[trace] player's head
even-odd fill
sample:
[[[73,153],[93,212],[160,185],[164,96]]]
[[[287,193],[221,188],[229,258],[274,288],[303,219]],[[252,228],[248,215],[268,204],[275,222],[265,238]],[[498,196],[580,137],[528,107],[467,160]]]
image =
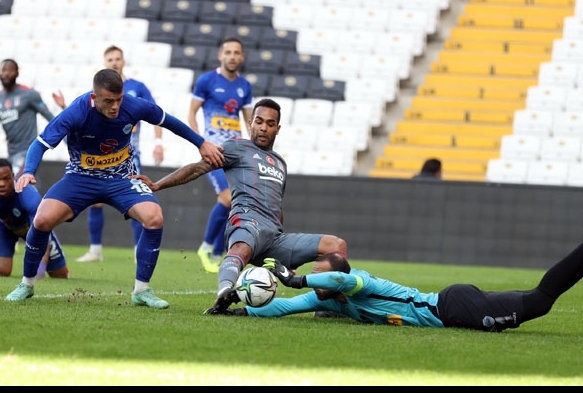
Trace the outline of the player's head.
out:
[[[336,253],[329,253],[317,257],[313,265],[312,274],[322,273],[336,271],[345,273],[349,273],[351,268],[346,258],[340,254]],[[342,294],[340,292],[316,288],[314,290],[319,300],[324,300],[336,298]]]
[[[221,70],[225,73],[237,73],[245,58],[243,45],[240,39],[236,37],[227,37],[222,40],[218,50],[218,59],[221,64]]]
[[[123,75],[123,69],[125,65],[125,61],[123,51],[122,49],[114,45],[111,45],[105,49],[103,56],[104,58],[104,65],[106,68],[113,69]]]
[[[280,112],[281,108],[279,104],[273,100],[268,98],[265,98],[258,101],[254,106],[249,124],[250,124],[250,138],[254,144],[264,150],[271,150],[273,146],[276,137],[280,129]]]
[[[442,165],[441,160],[440,160],[436,158],[430,158],[425,161],[421,169],[421,173],[424,174],[433,176],[437,177],[441,177],[442,171]]]
[[[11,90],[16,84],[16,80],[19,75],[19,67],[16,61],[12,59],[5,59],[0,62],[0,77],[2,85],[6,90]]]
[[[14,175],[12,165],[10,161],[4,158],[0,158],[0,199],[10,198],[15,192],[14,187]]]
[[[112,69],[102,69],[96,73],[93,79],[93,92],[91,93],[91,97],[94,102],[96,110],[106,117],[111,119],[119,117],[118,116],[123,97],[123,81],[121,75],[116,71]]]

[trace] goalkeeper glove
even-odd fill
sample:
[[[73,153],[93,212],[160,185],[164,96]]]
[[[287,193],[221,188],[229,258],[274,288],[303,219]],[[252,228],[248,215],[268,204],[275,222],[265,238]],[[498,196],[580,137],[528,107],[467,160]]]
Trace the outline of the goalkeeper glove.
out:
[[[303,288],[307,286],[305,276],[297,276],[292,272],[285,266],[276,260],[272,258],[265,258],[263,266],[272,272],[280,281],[285,286],[298,289]]]

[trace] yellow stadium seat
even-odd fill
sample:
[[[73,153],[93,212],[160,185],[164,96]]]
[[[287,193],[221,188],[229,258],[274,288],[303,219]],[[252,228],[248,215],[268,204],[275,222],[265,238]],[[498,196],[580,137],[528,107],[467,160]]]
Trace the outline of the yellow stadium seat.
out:
[[[481,99],[512,100],[525,101],[527,91],[527,87],[519,88],[514,88],[481,87],[444,85],[430,84],[425,84],[418,87],[417,94],[423,96],[447,97],[452,98]]]
[[[566,1],[564,0],[557,0],[560,2],[556,2],[553,0],[546,0],[551,4],[545,5],[525,6],[525,1],[522,0],[522,4],[510,5],[502,4],[488,4],[473,2],[464,5],[464,15],[490,15],[488,14],[509,15],[514,16],[519,18],[532,17],[550,18],[555,17],[566,17],[574,14],[574,10],[573,5],[561,5],[560,1]]]
[[[512,125],[489,125],[469,123],[442,122],[432,121],[422,121],[400,120],[395,124],[395,131],[400,132],[412,132],[435,133],[450,133],[470,135],[504,135],[512,133]]]
[[[507,62],[514,62],[520,64],[532,64],[544,62],[551,60],[551,53],[528,53],[520,55],[496,51],[495,52],[487,51],[482,52],[476,51],[441,50],[437,60],[442,61],[475,62],[486,62],[490,63]]]
[[[562,37],[562,30],[551,31],[535,30],[523,30],[507,29],[485,28],[453,27],[450,31],[450,39],[459,39],[494,42],[538,43],[551,42]]]
[[[463,38],[455,39],[450,38],[444,41],[444,48],[450,50],[484,51],[495,52],[500,52],[513,54],[522,53],[551,53],[553,48],[553,42],[531,42],[527,43],[515,42],[496,42],[482,41]]]
[[[425,84],[442,85],[486,87],[491,88],[495,87],[502,88],[527,88],[538,84],[537,78],[498,77],[488,76],[475,76],[451,74],[429,73],[425,77]]]
[[[525,64],[518,61],[506,62],[483,62],[477,61],[469,62],[447,61],[436,61],[431,64],[430,71],[437,73],[452,73],[459,74],[484,75],[518,77],[538,77],[538,72],[539,64],[535,63]]]
[[[499,149],[465,149],[446,147],[412,147],[400,145],[386,145],[383,150],[383,157],[392,157],[405,156],[421,158],[434,157],[439,157],[444,159],[486,160],[499,157],[500,154]]]
[[[430,120],[451,121],[473,123],[490,123],[507,124],[512,123],[513,119],[514,110],[511,109],[506,111],[488,111],[472,110],[474,111],[460,109],[454,110],[444,110],[429,108],[407,108],[404,113],[404,118],[412,120]]]
[[[517,29],[529,29],[552,30],[561,30],[563,27],[563,22],[564,18],[562,16],[548,17],[542,17],[518,18],[512,15],[503,15],[482,14],[478,15],[459,15],[457,21],[458,26],[467,27],[490,28]]]
[[[477,135],[449,134],[411,133],[394,132],[389,135],[389,142],[393,145],[422,146],[441,147],[475,148],[494,149],[500,148],[500,142],[502,137],[498,135],[483,136]]]
[[[485,3],[495,5],[506,5],[519,6],[527,4],[533,6],[544,6],[567,7],[572,7],[574,3],[574,0],[518,0],[469,0],[470,3]]]
[[[497,110],[501,111],[508,110],[516,110],[524,108],[525,106],[524,102],[514,101],[480,100],[449,99],[445,98],[439,98],[423,96],[416,96],[411,99],[411,107],[416,108],[450,109],[453,110],[457,109],[470,110]]]

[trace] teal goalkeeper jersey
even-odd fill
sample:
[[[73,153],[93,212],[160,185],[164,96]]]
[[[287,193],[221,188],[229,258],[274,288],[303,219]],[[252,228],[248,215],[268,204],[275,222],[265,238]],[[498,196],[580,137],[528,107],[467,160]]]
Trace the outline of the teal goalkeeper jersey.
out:
[[[339,272],[329,272],[306,275],[307,286],[311,288],[318,288],[336,291],[344,293],[347,300],[346,305],[334,299],[322,301],[318,299],[316,293],[312,291],[290,298],[275,298],[272,302],[265,306],[257,308],[246,306],[248,316],[265,317],[276,317],[293,314],[315,311],[335,311],[363,323],[384,324],[405,326],[444,327],[437,315],[438,293],[423,293],[414,288],[403,286],[385,279],[378,278],[363,270],[351,269],[350,274]]]

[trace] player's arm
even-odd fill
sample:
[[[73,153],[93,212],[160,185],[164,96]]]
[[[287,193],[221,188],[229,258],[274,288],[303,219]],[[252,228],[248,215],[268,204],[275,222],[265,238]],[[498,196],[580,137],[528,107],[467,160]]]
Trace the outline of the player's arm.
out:
[[[295,314],[316,311],[322,309],[320,302],[317,298],[315,292],[311,291],[306,293],[289,298],[275,298],[267,305],[260,307],[251,307],[247,306],[239,309],[232,309],[233,315],[238,316],[269,317],[280,317]]]
[[[337,271],[333,271],[304,275],[296,275],[284,265],[273,259],[274,263],[271,266],[263,265],[267,268],[277,277],[282,284],[288,287],[299,289],[308,287],[311,288],[317,288],[345,293],[347,295],[351,295],[362,289],[364,283],[360,276],[345,273]]]
[[[41,138],[37,137],[31,144],[27,152],[23,174],[18,179],[15,185],[15,192],[21,192],[29,184],[36,184],[35,174],[44,154],[49,147],[43,143]]]
[[[193,131],[194,130],[197,134],[200,134],[200,131],[198,123],[196,119],[196,115],[198,111],[202,106],[204,102],[193,98],[191,100],[189,113],[188,115],[188,119],[189,125]]]
[[[196,163],[188,164],[167,175],[154,183],[145,175],[133,175],[129,178],[139,179],[148,185],[152,191],[157,191],[188,183],[189,182],[195,180],[206,173],[219,168],[202,160]]]

